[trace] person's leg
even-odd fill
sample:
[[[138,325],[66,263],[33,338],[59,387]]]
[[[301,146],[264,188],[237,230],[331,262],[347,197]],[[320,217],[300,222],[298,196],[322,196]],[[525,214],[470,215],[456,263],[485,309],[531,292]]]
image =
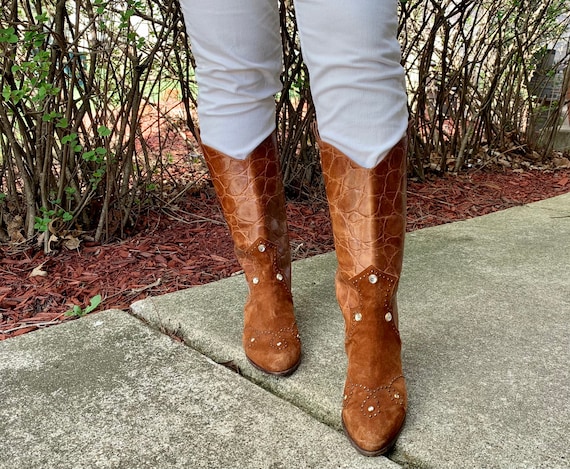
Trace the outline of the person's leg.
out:
[[[290,289],[291,283],[290,250],[285,211],[285,200],[275,137],[275,107],[274,94],[280,89],[281,49],[277,4],[276,0],[180,0],[197,66],[196,73],[199,90],[199,112],[202,147],[213,183],[234,241],[236,254],[244,270],[250,293],[245,305],[243,343],[247,357],[254,366],[270,374],[287,375],[294,371],[300,362],[301,351]]]
[[[343,426],[350,440],[361,453],[370,456],[383,454],[394,444],[405,419],[407,396],[401,363],[396,294],[402,263],[405,226],[405,199],[407,104],[397,36],[397,0],[295,0],[304,60],[308,65],[321,139],[321,159],[332,221],[338,264],[336,279],[337,296],[346,324],[346,347],[348,366],[342,415]]]
[[[281,88],[279,77],[282,68],[281,41],[279,31],[279,19],[276,0],[250,0],[244,1],[222,0],[181,0],[180,3],[197,66],[196,75],[198,86],[198,109],[202,143],[237,159],[245,159],[275,128],[275,95]]]
[[[295,0],[295,5],[304,61],[308,66],[319,128],[320,138],[340,150],[361,166],[368,168],[374,167],[405,135],[408,123],[407,102],[400,47],[396,37],[398,24],[397,11],[397,0]]]

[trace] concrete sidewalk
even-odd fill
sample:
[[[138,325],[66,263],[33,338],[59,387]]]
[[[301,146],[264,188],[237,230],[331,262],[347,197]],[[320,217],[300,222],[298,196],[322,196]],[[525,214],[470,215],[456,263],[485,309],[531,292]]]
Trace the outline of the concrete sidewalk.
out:
[[[465,221],[409,233],[399,300],[406,372],[410,397],[408,420],[394,452],[388,458],[365,458],[355,453],[340,433],[340,405],[345,366],[342,317],[334,299],[333,280],[336,259],[331,253],[294,263],[294,295],[304,350],[303,363],[290,378],[269,378],[249,366],[241,349],[241,308],[246,289],[242,276],[135,303],[131,310],[156,329],[172,331],[185,338],[187,348],[122,312],[107,312],[0,343],[0,468],[174,468],[191,467],[290,468],[377,467],[444,468],[570,468],[570,193],[556,198]],[[233,362],[244,374],[244,378],[212,362]]]

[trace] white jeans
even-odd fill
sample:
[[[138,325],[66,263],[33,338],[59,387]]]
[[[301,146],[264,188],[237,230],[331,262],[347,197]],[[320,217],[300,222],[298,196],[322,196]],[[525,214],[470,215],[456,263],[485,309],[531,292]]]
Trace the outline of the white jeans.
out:
[[[309,70],[311,89],[315,104],[321,139],[337,148],[358,164],[368,168],[375,167],[406,132],[408,117],[403,68],[400,64],[401,52],[397,37],[397,0],[294,0],[303,56]],[[275,129],[275,95],[281,88],[279,77],[282,67],[281,43],[279,27],[278,0],[180,0],[197,65],[198,105],[202,143],[235,158],[244,159]]]

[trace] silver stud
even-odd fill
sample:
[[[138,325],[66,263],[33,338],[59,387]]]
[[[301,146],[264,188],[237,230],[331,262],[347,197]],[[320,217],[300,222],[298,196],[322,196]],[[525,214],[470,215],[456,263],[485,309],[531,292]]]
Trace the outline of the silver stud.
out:
[[[282,281],[284,277],[283,276],[281,273],[278,273],[276,276],[276,277],[278,281]]]
[[[375,410],[374,406],[370,406],[369,408],[368,406],[368,411],[371,412],[373,412]]]
[[[356,313],[354,316],[355,321],[359,322],[360,321],[362,320],[362,314],[360,313]]]
[[[259,284],[259,279],[258,277],[254,277],[252,280],[252,283],[255,285]]]
[[[375,274],[371,274],[368,278],[369,282],[372,284],[376,284],[378,282],[378,278]]]
[[[266,251],[266,246],[264,244],[260,244],[258,247],[259,252],[263,253],[264,252]]]
[[[391,313],[387,313],[385,316],[385,320],[388,322],[390,322],[392,319],[393,318]]]

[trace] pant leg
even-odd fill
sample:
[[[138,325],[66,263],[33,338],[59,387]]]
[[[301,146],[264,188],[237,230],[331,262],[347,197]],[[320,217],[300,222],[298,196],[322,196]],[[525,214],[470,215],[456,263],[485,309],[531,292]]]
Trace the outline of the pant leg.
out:
[[[279,28],[278,0],[180,0],[181,6],[196,62],[196,77],[198,85],[198,109],[202,143],[234,158],[244,159],[275,129],[275,105],[274,96],[281,88],[279,77],[282,65],[281,42]]]
[[[397,0],[294,0],[304,60],[308,66],[321,139],[337,148],[358,164],[367,168],[375,167],[400,140],[406,132],[408,119],[404,72],[400,64],[401,52],[397,37]]]

